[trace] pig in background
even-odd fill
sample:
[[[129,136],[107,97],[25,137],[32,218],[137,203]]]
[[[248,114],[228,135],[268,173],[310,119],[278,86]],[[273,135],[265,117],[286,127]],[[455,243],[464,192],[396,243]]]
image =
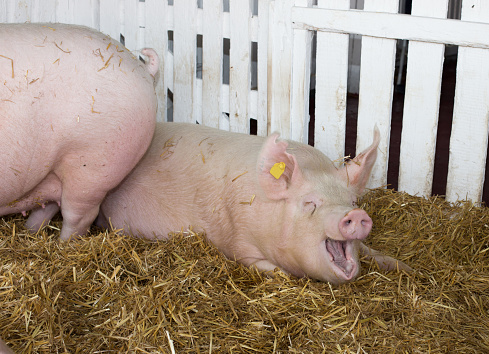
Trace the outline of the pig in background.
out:
[[[0,216],[32,210],[26,226],[35,231],[48,221],[61,209],[63,220],[61,239],[69,239],[73,234],[80,235],[86,233],[99,211],[99,206],[107,192],[119,184],[141,158],[149,146],[154,130],[157,103],[154,88],[154,77],[158,69],[158,57],[152,49],[145,49],[141,52],[150,58],[146,66],[118,42],[95,30],[80,26],[57,24],[0,24],[0,114]]]
[[[359,250],[374,257],[386,268],[411,269],[404,264],[370,249],[361,242],[368,236],[373,223],[366,212],[356,207],[356,199],[363,192],[376,158],[380,134],[376,129],[372,145],[344,167],[338,169],[324,154],[310,146],[290,141],[279,140],[278,133],[266,138],[233,133],[196,125],[177,123],[157,123],[155,134],[149,150],[131,174],[114,190],[109,193],[103,203],[97,223],[101,226],[125,229],[126,233],[152,239],[165,239],[169,232],[192,226],[194,231],[205,231],[207,238],[228,257],[249,266],[255,266],[262,271],[270,271],[277,267],[298,277],[306,276],[323,281],[338,283],[350,281],[359,273]]]
[[[4,341],[0,339],[0,354],[14,354],[14,353],[7,345]]]

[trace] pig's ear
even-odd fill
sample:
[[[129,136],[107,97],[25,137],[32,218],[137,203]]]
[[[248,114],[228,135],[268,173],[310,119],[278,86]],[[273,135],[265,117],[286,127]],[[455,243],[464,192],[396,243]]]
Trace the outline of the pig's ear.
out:
[[[303,185],[303,177],[297,162],[295,156],[285,152],[289,144],[285,141],[277,141],[279,134],[273,134],[267,138],[262,147],[257,163],[257,173],[260,186],[268,198],[274,200],[278,200],[285,199],[289,197],[291,187]]]
[[[345,164],[345,166],[338,170],[341,175],[347,182],[347,184],[353,188],[357,194],[361,194],[363,192],[368,181],[377,156],[377,150],[380,140],[380,133],[376,125],[375,127],[373,143],[365,150],[358,155],[352,160]]]

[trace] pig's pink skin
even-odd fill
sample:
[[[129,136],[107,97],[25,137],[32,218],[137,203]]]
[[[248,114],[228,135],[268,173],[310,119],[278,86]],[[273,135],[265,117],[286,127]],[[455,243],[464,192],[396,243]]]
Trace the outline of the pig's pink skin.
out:
[[[376,131],[373,144],[356,159],[345,167],[337,169],[329,159],[318,150],[303,144],[278,140],[275,134],[267,138],[231,133],[196,125],[176,123],[158,123],[151,147],[133,172],[114,190],[109,193],[102,204],[98,224],[104,226],[111,224],[116,229],[123,228],[129,233],[148,238],[166,238],[169,232],[192,226],[196,230],[204,230],[210,241],[228,257],[249,266],[254,265],[261,270],[268,271],[277,267],[296,276],[307,276],[324,281],[339,283],[352,280],[359,272],[358,252],[361,241],[370,231],[371,221],[367,214],[354,206],[357,195],[363,191],[376,157],[380,134]],[[286,162],[285,172],[277,180],[269,173],[270,169],[276,162]],[[341,231],[339,225],[352,215],[357,226]],[[353,229],[362,225],[362,218],[367,224],[361,232]]]
[[[362,240],[366,238],[370,232],[373,224],[371,219],[365,211],[357,208],[352,210],[341,219],[339,223],[339,229],[341,234],[345,240],[350,240],[357,239]]]
[[[146,66],[118,42],[94,30],[79,26],[56,24],[0,24],[0,132],[0,216],[34,209],[26,225],[34,230],[53,217],[60,205],[63,218],[61,239],[69,239],[72,234],[84,234],[98,214],[100,204],[107,192],[119,184],[141,158],[149,145],[154,131],[156,110],[153,74],[157,72],[158,60],[155,51],[148,49],[143,52],[151,57]]]
[[[14,354],[14,353],[7,345],[4,341],[0,339],[0,354]]]

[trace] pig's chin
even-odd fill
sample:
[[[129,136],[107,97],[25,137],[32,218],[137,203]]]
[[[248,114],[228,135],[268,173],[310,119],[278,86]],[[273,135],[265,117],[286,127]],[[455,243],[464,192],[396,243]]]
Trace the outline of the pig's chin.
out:
[[[352,279],[356,276],[358,267],[357,262],[353,256],[353,241],[341,241],[330,239],[329,238],[325,240],[325,245],[327,253],[337,276],[342,279],[347,281]]]

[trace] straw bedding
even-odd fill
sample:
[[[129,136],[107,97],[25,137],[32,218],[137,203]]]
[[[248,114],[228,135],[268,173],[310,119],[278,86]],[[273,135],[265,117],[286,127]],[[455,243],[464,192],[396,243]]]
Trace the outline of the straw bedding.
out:
[[[286,353],[489,353],[489,209],[462,202],[452,206],[440,198],[425,199],[378,188],[364,197],[362,206],[374,220],[374,227],[367,243],[373,247],[406,262],[417,270],[412,274],[380,271],[376,265],[364,261],[362,274],[355,282],[338,286],[305,279],[297,279],[276,271],[275,277],[267,277],[226,259],[199,235],[189,232],[177,234],[169,241],[149,242],[94,229],[91,236],[76,242],[62,243],[58,241],[60,223],[55,222],[36,235],[25,233],[22,217],[0,219],[0,336],[18,353]]]

